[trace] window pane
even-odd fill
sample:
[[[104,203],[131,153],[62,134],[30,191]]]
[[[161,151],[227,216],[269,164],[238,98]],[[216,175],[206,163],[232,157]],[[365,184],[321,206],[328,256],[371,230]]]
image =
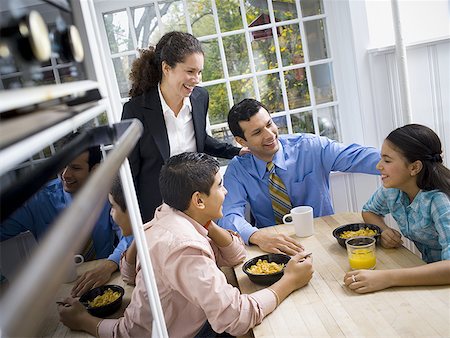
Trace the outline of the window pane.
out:
[[[222,32],[230,31],[244,28],[243,27],[242,19],[240,12],[239,0],[219,0],[221,1],[216,1],[216,5],[217,9],[220,28]]]
[[[327,40],[326,38],[324,20],[320,19],[321,20],[317,20],[306,22],[304,24],[308,45],[309,57],[310,61],[325,59],[329,57],[328,50]]]
[[[221,128],[213,129],[212,132],[211,131],[213,137],[218,140],[232,144],[235,144],[235,141],[233,136],[231,132],[228,127],[223,127]]]
[[[274,122],[277,126],[278,128],[279,134],[288,134],[288,132],[286,116],[281,116],[277,117],[274,117],[272,118]]]
[[[284,72],[285,80],[286,87],[288,96],[289,108],[292,109],[308,106],[310,105],[310,97],[308,89],[308,83],[305,72],[305,68],[296,69]]]
[[[324,64],[313,66],[311,68],[312,83],[313,85],[315,95],[316,103],[317,104],[334,101],[334,89],[332,73],[332,67],[331,63],[329,64]]]
[[[129,75],[131,67],[132,62],[137,58],[136,57],[135,54],[112,59],[117,80],[121,98],[128,97],[129,90],[131,87],[129,81]]]
[[[159,5],[159,9],[161,17],[161,20],[164,25],[164,32],[175,31],[180,31],[187,32],[187,28],[184,13],[184,9],[182,1],[170,1],[172,2],[164,3]]]
[[[2,79],[2,83],[3,89],[12,89],[21,88],[23,87],[22,78],[20,77],[13,77],[9,78],[6,78]]]
[[[296,10],[295,0],[279,0],[277,1],[273,1],[274,16],[277,22],[278,21],[282,21],[295,19],[298,17],[297,8]],[[302,3],[303,0],[301,0]]]
[[[53,70],[51,68],[50,70],[46,70],[38,72],[32,73],[31,75],[32,81],[39,85],[54,84],[56,83],[56,81]]]
[[[287,25],[282,27],[280,36],[279,37],[280,50],[283,64],[283,66],[287,66],[304,62],[304,55],[302,47],[301,37],[299,27],[297,23],[293,25]]]
[[[252,39],[251,43],[256,71],[261,71],[269,69],[273,69],[277,67],[277,62],[274,43],[272,37],[268,38],[258,39]],[[251,33],[257,33],[256,31]]]
[[[193,35],[197,37],[208,35],[216,33],[213,14],[211,6],[211,1],[199,0],[187,0],[188,8],[192,29]]]
[[[74,65],[72,66],[66,67],[58,69],[59,76],[61,84],[62,83],[69,82],[78,80],[79,79],[81,75],[78,68]]]
[[[223,37],[223,42],[227,61],[228,71],[230,76],[233,76],[250,73],[250,69],[248,53],[244,34],[239,34],[237,35]]]
[[[322,0],[301,0],[300,3],[302,11],[302,15],[303,17],[321,14],[323,13],[323,9]]]
[[[161,35],[158,25],[157,18],[155,10],[155,7],[152,3],[151,5],[137,8],[132,8],[131,11],[133,17],[134,23],[134,27],[138,43],[138,48],[145,48],[151,45],[154,46],[158,41]]]
[[[251,27],[258,26],[258,25],[270,23],[270,17],[269,19],[267,0],[260,0],[258,1],[245,1],[244,4],[246,11],[247,20],[247,24]]]
[[[135,49],[134,48],[130,35],[128,19],[126,11],[119,11],[121,12],[109,13],[103,15],[105,26],[111,53],[113,54]]]
[[[227,98],[228,97],[225,83],[205,87],[208,91],[210,97],[209,104],[208,114],[209,116],[210,124],[216,124],[226,122],[229,109],[230,109]]]
[[[269,112],[278,112],[284,110],[283,100],[282,96],[280,79],[278,72],[273,74],[263,75],[257,77],[258,84],[260,92],[261,101],[269,110]]]
[[[292,125],[293,133],[314,133],[314,129],[313,116],[312,111],[307,111],[305,112],[298,113],[294,114],[291,114],[291,121]]]
[[[248,78],[250,79],[244,79],[236,81],[234,81],[230,83],[232,91],[234,105],[235,104],[239,102],[245,98],[254,98],[255,96],[254,87],[252,78]]]
[[[204,68],[202,72],[202,81],[209,81],[219,79],[224,77],[223,69],[220,54],[219,47],[217,38],[212,40],[209,40],[202,42],[202,46],[204,53],[205,57]]]
[[[335,140],[340,141],[340,133],[338,132],[339,128],[339,121],[336,107],[328,107],[326,108],[319,109],[317,113],[318,115],[319,132],[321,136],[325,136],[331,139]]]

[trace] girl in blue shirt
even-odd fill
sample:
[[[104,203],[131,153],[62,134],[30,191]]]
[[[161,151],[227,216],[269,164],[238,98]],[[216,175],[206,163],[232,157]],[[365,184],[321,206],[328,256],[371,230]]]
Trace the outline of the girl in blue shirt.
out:
[[[409,124],[392,131],[383,143],[381,153],[381,160],[377,165],[383,184],[374,194],[364,206],[362,214],[365,222],[378,225],[382,229],[381,244],[387,248],[394,248],[402,245],[402,234],[413,241],[422,254],[422,259],[429,264],[411,268],[384,270],[359,270],[348,272],[344,278],[344,283],[357,293],[364,293],[383,289],[394,286],[433,285],[439,285],[450,284],[450,170],[443,165],[441,143],[439,138],[430,128],[416,124]],[[390,213],[396,221],[401,232],[391,228],[384,223],[384,215]]]

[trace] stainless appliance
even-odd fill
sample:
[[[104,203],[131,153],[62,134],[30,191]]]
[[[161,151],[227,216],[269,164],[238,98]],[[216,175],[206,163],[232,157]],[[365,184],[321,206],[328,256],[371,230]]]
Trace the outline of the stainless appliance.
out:
[[[83,63],[84,51],[79,32],[74,23],[71,6],[68,0],[1,0],[0,39],[0,89],[11,89],[63,83],[77,81],[86,79],[85,71]]]

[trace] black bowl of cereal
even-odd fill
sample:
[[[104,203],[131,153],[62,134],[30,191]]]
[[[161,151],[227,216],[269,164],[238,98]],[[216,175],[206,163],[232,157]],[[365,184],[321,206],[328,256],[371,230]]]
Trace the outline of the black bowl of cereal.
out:
[[[366,223],[354,223],[350,224],[343,225],[338,227],[333,230],[333,235],[337,240],[342,247],[346,248],[345,241],[350,238],[361,236],[368,237],[374,237],[377,243],[379,243],[381,239],[381,229],[377,225]]]
[[[88,312],[94,316],[102,318],[110,315],[117,311],[120,307],[122,303],[123,296],[125,292],[123,288],[117,285],[102,285],[104,286],[97,287],[88,291],[80,297],[79,301],[85,306]]]
[[[248,276],[250,280],[257,284],[266,285],[270,285],[281,279],[284,273],[284,269],[286,265],[291,258],[290,256],[283,254],[279,254],[272,253],[268,254],[262,255],[253,258],[244,263],[242,269]]]

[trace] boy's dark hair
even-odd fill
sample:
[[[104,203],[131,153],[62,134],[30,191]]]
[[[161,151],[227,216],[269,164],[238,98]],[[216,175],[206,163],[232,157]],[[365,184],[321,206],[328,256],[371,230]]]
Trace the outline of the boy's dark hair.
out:
[[[423,168],[417,176],[417,186],[423,190],[429,190],[438,189],[450,196],[450,170],[443,165],[441,142],[437,134],[431,129],[425,126],[417,124],[409,124],[396,129],[389,134],[386,140],[390,142],[406,159],[410,163],[420,160],[423,164]]]
[[[91,147],[90,147],[84,151],[89,151],[88,161],[89,169],[90,171],[95,165],[100,163],[102,158],[101,150],[99,145]],[[61,145],[62,147],[67,144],[69,143],[82,133],[76,131],[64,137],[61,141]],[[80,154],[84,152],[83,150]]]
[[[124,213],[127,211],[127,207],[124,195],[122,186],[121,181],[119,176],[116,176],[113,181],[110,191],[110,193],[114,200]]]
[[[197,191],[209,195],[212,186],[215,180],[215,176],[219,170],[219,162],[214,158],[204,153],[186,152],[171,157],[161,170],[159,180],[160,190],[163,201],[170,206],[180,211],[184,211],[188,209],[193,194]]]
[[[132,98],[143,94],[159,84],[162,78],[162,62],[164,61],[171,67],[175,67],[177,63],[183,63],[186,57],[194,53],[204,54],[201,44],[192,34],[177,31],[174,31],[164,34],[154,48],[153,46],[146,49],[139,49],[140,56],[133,62],[129,78],[132,85],[129,94]]]
[[[231,109],[228,114],[228,125],[230,130],[235,137],[240,137],[246,140],[242,129],[239,124],[240,121],[249,121],[251,117],[257,113],[262,107],[269,112],[269,110],[260,102],[254,99],[247,98],[234,105]]]

